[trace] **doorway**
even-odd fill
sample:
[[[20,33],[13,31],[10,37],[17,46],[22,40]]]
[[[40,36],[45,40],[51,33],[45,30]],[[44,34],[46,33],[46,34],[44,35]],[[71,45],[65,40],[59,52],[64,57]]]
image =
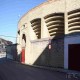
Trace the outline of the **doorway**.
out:
[[[25,63],[25,49],[23,47],[21,54],[21,63]]]
[[[69,44],[68,47],[68,68],[72,70],[79,70],[80,72],[80,44]]]
[[[26,38],[25,34],[23,34],[22,39],[22,45],[21,58],[21,63],[25,63],[25,54],[26,42]]]

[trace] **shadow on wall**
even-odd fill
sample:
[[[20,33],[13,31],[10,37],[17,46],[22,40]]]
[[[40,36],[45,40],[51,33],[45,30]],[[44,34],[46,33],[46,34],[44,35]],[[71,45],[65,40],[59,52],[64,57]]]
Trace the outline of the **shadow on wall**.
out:
[[[20,62],[21,62],[21,53],[17,55],[17,61]]]
[[[60,38],[56,38],[51,40],[51,44],[50,45],[51,45],[51,49],[49,49],[49,45],[44,49],[40,56],[39,57],[34,63],[33,65],[45,66],[54,67],[58,67],[63,68],[64,62],[64,37]],[[41,43],[42,43],[42,42],[41,41]],[[44,44],[43,43],[43,45],[44,45]]]
[[[46,47],[38,58],[34,63],[34,65],[45,66],[54,67],[63,68],[64,66],[64,40],[65,36],[67,38],[69,38],[77,36],[77,38],[80,34],[80,33],[76,32],[77,33],[72,33],[64,36],[64,35],[57,38],[56,36],[55,38],[51,40],[51,49],[49,49],[49,45]],[[43,41],[40,43],[44,45],[42,42],[43,42]],[[41,47],[40,44],[39,46]]]

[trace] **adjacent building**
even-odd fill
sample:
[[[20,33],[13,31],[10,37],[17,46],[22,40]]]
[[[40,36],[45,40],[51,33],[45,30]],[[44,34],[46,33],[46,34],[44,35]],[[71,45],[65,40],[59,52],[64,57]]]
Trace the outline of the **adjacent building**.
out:
[[[7,52],[6,58],[9,59],[13,60],[18,61],[17,48],[17,44],[10,44],[6,46],[6,54]]]
[[[6,46],[10,44],[12,44],[12,42],[4,39],[0,38],[0,59],[1,59],[6,57]]]
[[[32,65],[47,66],[63,68],[68,69],[80,70],[80,52],[79,48],[80,50],[80,0],[49,0],[39,5],[28,12],[24,15],[23,15],[18,24],[17,41],[18,45],[17,46],[18,55],[22,56],[21,57],[21,62],[27,64]]]

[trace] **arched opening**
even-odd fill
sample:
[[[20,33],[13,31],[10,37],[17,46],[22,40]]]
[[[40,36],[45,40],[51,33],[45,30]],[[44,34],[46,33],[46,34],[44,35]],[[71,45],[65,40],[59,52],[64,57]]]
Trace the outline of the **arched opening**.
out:
[[[26,37],[24,33],[22,36],[22,46],[21,59],[21,63],[25,63],[25,53],[26,41]]]
[[[24,33],[22,36],[22,48],[25,48],[26,44],[26,37]]]

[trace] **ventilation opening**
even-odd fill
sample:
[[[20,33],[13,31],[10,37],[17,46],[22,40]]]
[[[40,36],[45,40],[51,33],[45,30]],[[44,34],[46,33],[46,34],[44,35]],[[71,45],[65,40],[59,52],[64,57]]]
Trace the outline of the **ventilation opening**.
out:
[[[75,33],[80,32],[80,9],[75,9],[77,10],[73,10],[69,12],[68,13],[68,21],[69,33]]]
[[[18,32],[19,36],[20,34],[20,29]]]
[[[26,38],[25,34],[23,34],[22,39],[22,47],[25,48],[26,44]]]
[[[31,21],[31,25],[38,39],[42,38],[41,37],[41,19],[39,18],[37,19],[35,19]]]
[[[52,13],[54,14],[50,14],[44,17],[46,25],[48,29],[50,36],[56,37],[64,35],[64,13]]]

